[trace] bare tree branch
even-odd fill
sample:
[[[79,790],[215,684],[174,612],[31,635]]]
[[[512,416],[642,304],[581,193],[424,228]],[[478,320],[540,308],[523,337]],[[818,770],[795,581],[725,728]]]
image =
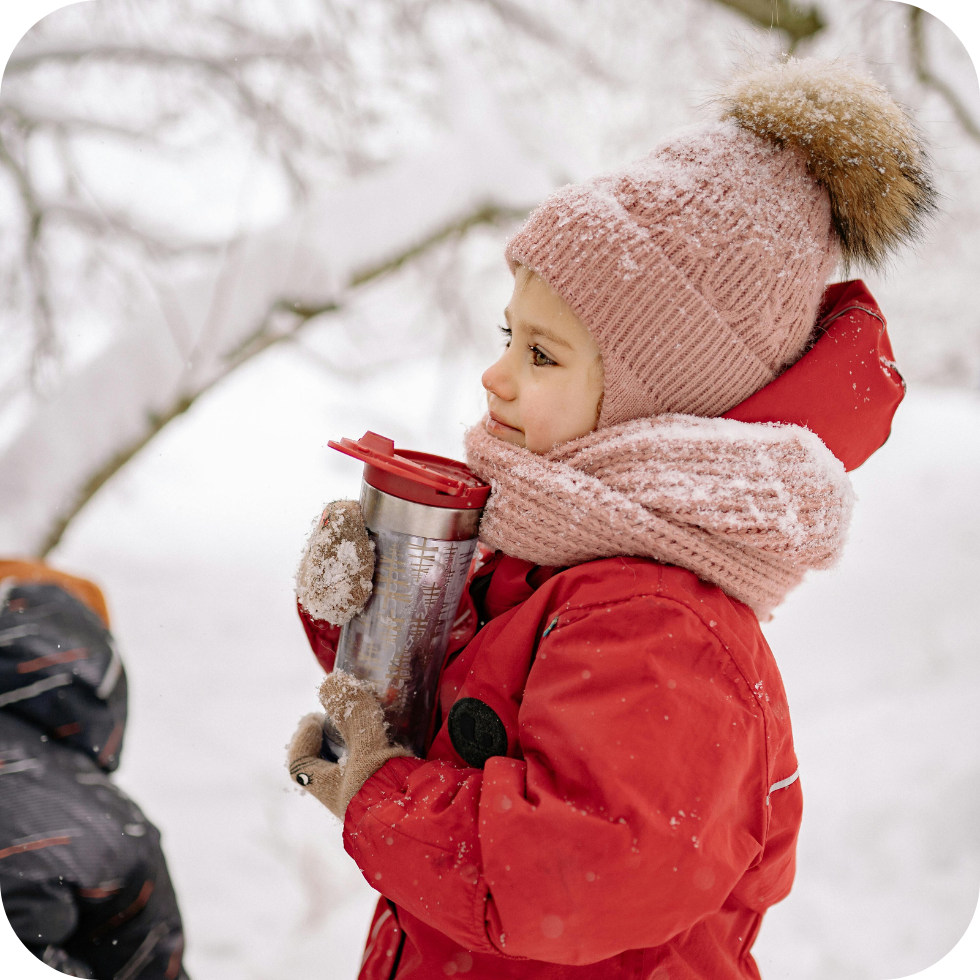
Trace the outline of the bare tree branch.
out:
[[[276,344],[297,339],[304,327],[315,317],[342,309],[342,302],[334,297],[311,303],[279,298],[271,304],[253,333],[226,355],[221,369],[197,387],[179,394],[165,410],[149,418],[146,428],[139,438],[121,449],[95,471],[82,485],[70,506],[55,519],[36,556],[43,559],[58,545],[71,523],[102,487],[162,431],[170,422],[184,414],[200,397],[244,364]],[[393,272],[445,241],[463,236],[470,229],[478,225],[498,224],[526,216],[526,212],[488,204],[482,206],[386,261],[352,275],[346,287],[352,289]]]
[[[923,85],[938,93],[947,103],[965,132],[975,141],[980,142],[980,126],[973,118],[955,91],[945,82],[933,73],[927,57],[923,10],[914,6],[909,9],[909,31],[912,62],[917,80]]]
[[[47,285],[47,271],[41,249],[41,237],[45,213],[36,196],[26,168],[17,162],[0,138],[0,162],[8,171],[14,179],[26,213],[28,224],[23,242],[24,267],[32,296],[32,314],[35,327],[33,347],[29,372],[32,387],[36,392],[41,385],[43,372],[56,353],[57,343]]]
[[[608,83],[617,81],[616,77],[598,62],[589,50],[570,41],[551,26],[513,0],[480,0],[488,7],[493,10],[504,23],[516,28],[526,35],[565,55],[586,75]]]
[[[800,41],[809,38],[823,30],[826,24],[817,6],[801,8],[790,0],[713,0],[717,3],[735,10],[763,28],[781,30],[789,39],[789,54],[793,53]]]
[[[405,264],[433,247],[450,238],[463,236],[470,228],[478,225],[497,224],[526,216],[526,211],[504,208],[491,204],[486,204],[458,221],[438,231],[404,252],[376,266],[359,271],[352,277],[350,285],[354,287],[398,269]]]
[[[75,48],[70,47],[41,50],[25,55],[11,57],[3,74],[17,75],[51,62],[71,64],[87,61],[116,62],[132,65],[179,66],[195,70],[203,67],[209,70],[230,73],[251,63],[272,60],[298,61],[312,50],[308,46],[293,44],[253,49],[236,49],[233,55],[221,56],[202,53],[186,53],[170,49],[145,45],[107,44]]]
[[[143,262],[151,279],[164,280],[169,270],[221,247],[188,228],[186,234],[164,227],[135,201],[123,205],[89,172],[93,140],[165,159],[182,153],[190,173],[207,140],[248,139],[259,158],[282,178],[294,207],[307,199],[312,186],[372,169],[400,152],[392,137],[406,108],[438,126],[444,121],[437,91],[446,68],[438,33],[430,29],[432,10],[447,7],[446,0],[362,0],[358,4],[323,0],[311,21],[283,18],[270,25],[233,0],[215,0],[188,17],[162,2],[160,20],[144,20],[143,16],[91,20],[88,31],[66,30],[54,22],[28,33],[7,64],[0,107],[0,137],[7,152],[0,165],[11,172],[22,202],[16,254],[8,247],[5,262],[18,286],[7,305],[12,331],[27,329],[34,352],[29,370],[36,383],[44,366],[54,369],[71,346],[61,324],[78,309],[78,298],[101,307],[105,301],[94,289],[135,262]],[[524,36],[591,78],[609,82],[614,77],[585,47],[526,0],[463,0],[485,23],[504,23],[511,39]],[[103,262],[96,277],[80,276],[68,310],[65,268],[96,256]],[[123,10],[139,8],[138,1],[115,0]],[[130,100],[122,95],[130,84],[141,96]],[[49,98],[59,84],[70,97]],[[36,159],[43,161],[35,175],[27,165]],[[108,87],[124,97],[102,97]]]
[[[324,54],[313,41],[304,41],[236,51],[226,56],[205,53],[190,53],[141,44],[105,44],[79,48],[55,48],[33,52],[11,59],[4,77],[15,77],[50,64],[103,66],[111,64],[144,72],[167,73],[175,70],[199,76],[210,97],[222,91],[240,114],[258,126],[266,151],[280,162],[300,197],[306,185],[290,154],[303,145],[328,155],[336,149],[319,137],[317,127],[291,118],[276,99],[263,96],[248,75],[251,67],[271,66],[293,73],[303,71],[304,83],[330,112],[341,116],[350,109],[338,103],[337,87],[323,77]],[[116,125],[89,119],[79,119],[73,124],[80,129],[97,127],[108,133]],[[43,116],[30,119],[35,128],[43,126],[46,121]],[[132,135],[128,127],[118,127],[120,137]]]
[[[132,216],[124,212],[99,207],[97,211],[88,210],[72,203],[50,203],[45,206],[44,214],[47,219],[58,218],[88,232],[96,238],[111,234],[121,239],[125,239],[152,258],[183,256],[191,254],[208,255],[213,254],[221,247],[221,243],[188,240],[182,243],[135,226]]]
[[[94,119],[86,119],[64,115],[36,113],[29,118],[7,104],[0,109],[0,114],[14,120],[19,128],[26,130],[50,130],[68,137],[82,133],[90,135],[109,136],[163,150],[165,145],[155,132],[158,127],[151,124],[138,127],[122,125]]]

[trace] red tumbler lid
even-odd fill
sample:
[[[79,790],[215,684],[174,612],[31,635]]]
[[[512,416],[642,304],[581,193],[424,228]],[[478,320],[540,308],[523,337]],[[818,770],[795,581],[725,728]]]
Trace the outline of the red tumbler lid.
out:
[[[383,492],[418,503],[454,509],[475,509],[484,507],[490,492],[490,486],[481,480],[459,461],[430,454],[400,449],[396,451],[392,440],[370,431],[359,440],[344,439],[327,442],[330,447],[365,462],[364,481]]]

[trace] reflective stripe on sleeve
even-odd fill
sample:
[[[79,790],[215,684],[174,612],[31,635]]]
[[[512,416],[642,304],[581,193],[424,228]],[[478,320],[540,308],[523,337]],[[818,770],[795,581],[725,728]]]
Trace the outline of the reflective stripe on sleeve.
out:
[[[771,785],[768,792],[766,800],[766,804],[769,805],[770,800],[770,796],[773,792],[787,787],[794,783],[799,777],[799,766],[796,771],[790,776],[784,779],[778,781]]]
[[[72,674],[58,674],[40,680],[30,685],[21,687],[0,695],[0,707],[23,700],[29,699],[54,688],[67,685],[72,683]]]

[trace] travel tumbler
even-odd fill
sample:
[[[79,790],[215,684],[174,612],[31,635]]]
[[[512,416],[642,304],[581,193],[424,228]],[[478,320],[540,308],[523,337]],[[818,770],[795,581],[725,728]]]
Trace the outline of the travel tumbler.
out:
[[[343,439],[328,445],[365,463],[359,500],[364,522],[376,549],[373,590],[364,610],[341,629],[335,667],[369,682],[380,697],[393,739],[423,757],[430,735],[436,694],[449,637],[475,549],[480,518],[491,488],[460,462],[433,455],[394,448],[393,441],[370,431],[357,441]]]

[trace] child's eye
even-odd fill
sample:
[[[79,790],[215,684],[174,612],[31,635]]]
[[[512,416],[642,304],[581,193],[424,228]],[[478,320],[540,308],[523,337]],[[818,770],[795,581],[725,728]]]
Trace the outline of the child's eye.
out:
[[[503,335],[505,339],[505,347],[509,347],[511,342],[512,332],[510,328],[498,324],[498,328]]]
[[[528,346],[531,353],[531,358],[533,366],[541,366],[554,365],[557,363],[550,358],[536,346]]]

